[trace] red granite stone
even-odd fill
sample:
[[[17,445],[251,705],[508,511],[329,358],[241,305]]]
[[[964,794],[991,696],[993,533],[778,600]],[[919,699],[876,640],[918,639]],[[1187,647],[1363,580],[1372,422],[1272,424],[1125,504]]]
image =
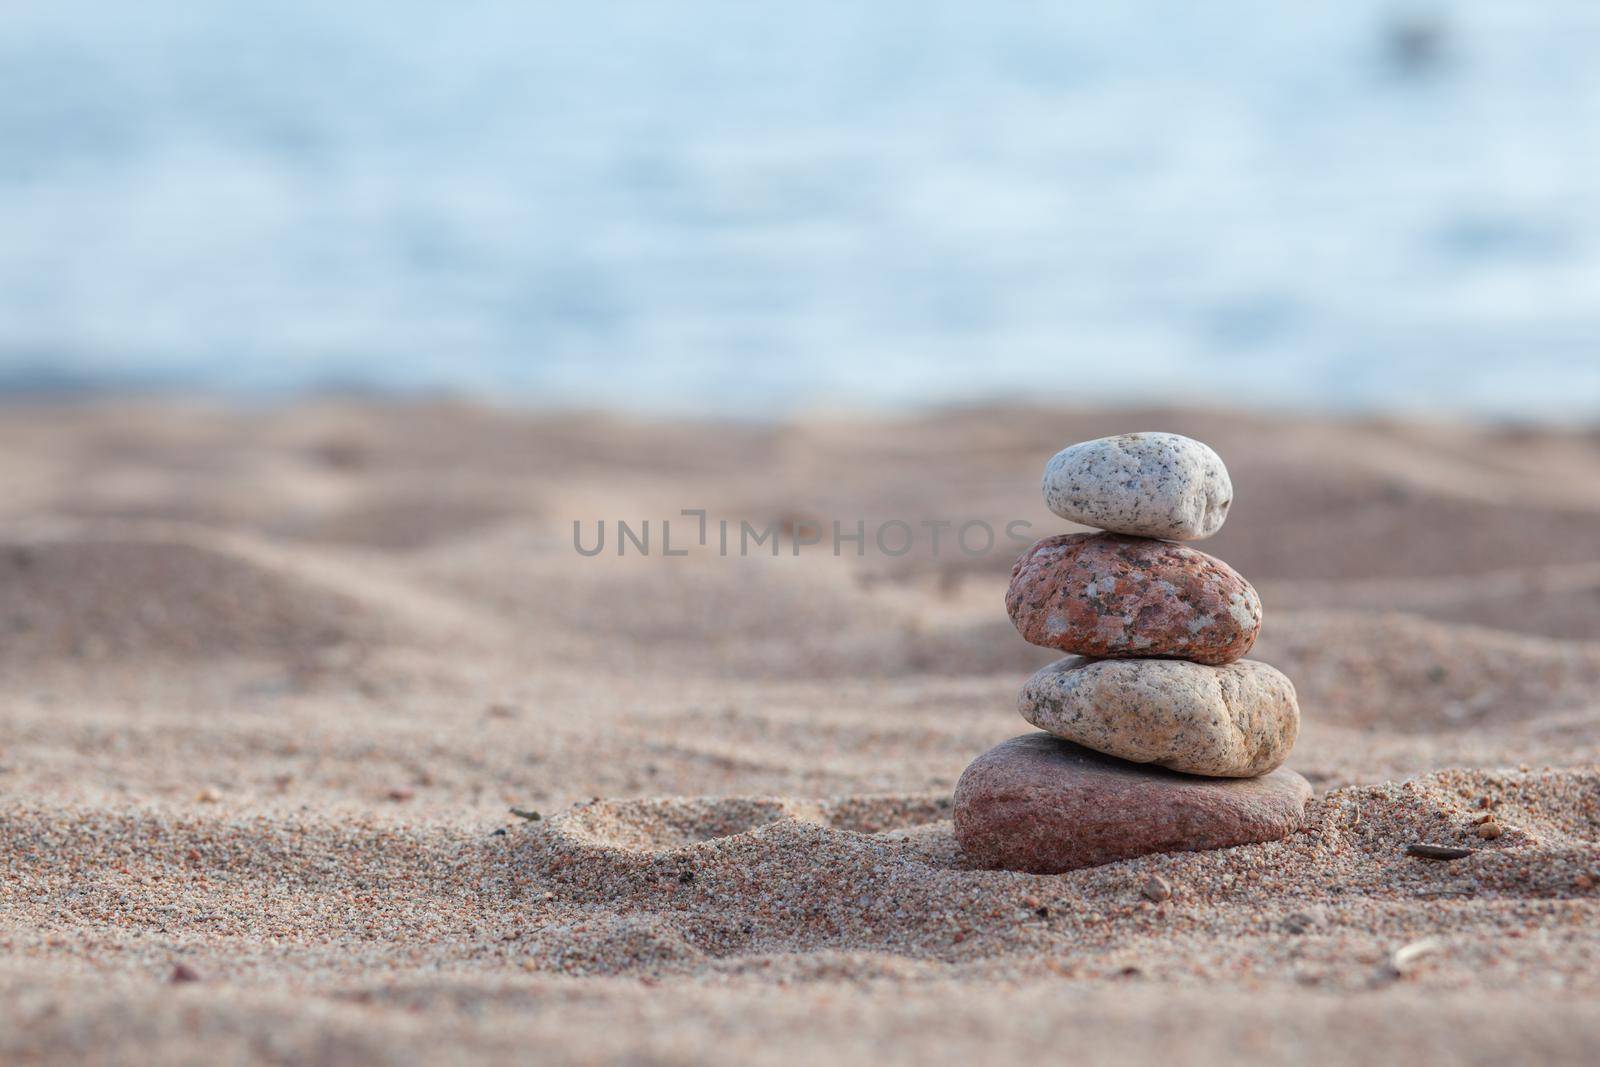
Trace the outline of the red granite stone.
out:
[[[1205,778],[1119,760],[1041,732],[1013,738],[983,754],[966,769],[955,788],[954,833],[968,861],[978,867],[1052,874],[1152,853],[1214,849],[1283,839],[1299,827],[1311,788],[1302,776],[1281,768],[1258,778]]]
[[[1172,542],[1103,533],[1061,535],[1038,541],[1016,561],[1006,599],[1007,611],[1020,634],[1031,643],[1094,658],[1117,657],[1179,658],[1216,666],[1244,657],[1254,643],[1261,625],[1261,604],[1253,587],[1227,564],[1203,552]]]

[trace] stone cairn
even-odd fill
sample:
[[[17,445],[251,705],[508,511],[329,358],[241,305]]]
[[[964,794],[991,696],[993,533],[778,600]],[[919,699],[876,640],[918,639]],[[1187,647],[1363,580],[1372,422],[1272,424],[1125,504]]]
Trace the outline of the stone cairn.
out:
[[[1297,738],[1299,714],[1294,687],[1284,675],[1264,663],[1243,659],[1259,634],[1263,610],[1253,586],[1224,562],[1180,543],[1208,538],[1222,526],[1232,499],[1232,484],[1219,455],[1201,442],[1171,433],[1136,433],[1078,443],[1058,453],[1046,466],[1042,488],[1048,508],[1061,517],[1105,532],[1055,535],[1035,543],[1015,564],[1005,603],[1013,623],[1027,642],[1072,653],[1028,678],[1018,699],[1022,718],[1043,731],[1011,739],[981,755],[962,775],[955,792],[954,832],[969,861],[983,867],[1052,874],[1155,852],[1210,849],[1281,839],[1299,827],[1311,788],[1301,776],[1281,767]]]

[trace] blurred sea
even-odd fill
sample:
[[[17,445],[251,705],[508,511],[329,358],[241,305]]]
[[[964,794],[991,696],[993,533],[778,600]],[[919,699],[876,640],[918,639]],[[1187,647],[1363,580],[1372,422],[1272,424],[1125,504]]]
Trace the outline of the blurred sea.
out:
[[[809,404],[900,404],[1012,394],[1085,400],[1186,398],[1244,404],[1600,417],[1600,5],[1591,0],[1404,5],[1357,0],[1269,3],[821,0],[779,5],[736,0],[257,2],[6,0],[0,13],[0,384],[10,388],[181,387],[267,395],[319,387],[488,391],[530,401],[763,413]]]

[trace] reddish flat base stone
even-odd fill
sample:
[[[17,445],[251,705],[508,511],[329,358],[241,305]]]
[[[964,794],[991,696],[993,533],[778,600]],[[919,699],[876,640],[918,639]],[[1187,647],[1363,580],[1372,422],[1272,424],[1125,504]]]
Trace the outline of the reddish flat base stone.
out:
[[[1281,768],[1256,779],[1223,779],[1192,776],[1106,756],[1042,732],[1013,738],[983,754],[965,770],[955,790],[954,832],[969,862],[979,867],[1051,874],[1157,852],[1205,850],[1282,839],[1299,828],[1311,786],[1298,774]]]
[[[1218,666],[1238,659],[1250,650],[1261,627],[1262,605],[1250,584],[1227,564],[1203,552],[1174,543],[1112,534],[1072,534],[1049,537],[1035,544],[1016,561],[1006,597],[1007,610],[1018,631],[1030,643],[1090,657],[1167,657]]]

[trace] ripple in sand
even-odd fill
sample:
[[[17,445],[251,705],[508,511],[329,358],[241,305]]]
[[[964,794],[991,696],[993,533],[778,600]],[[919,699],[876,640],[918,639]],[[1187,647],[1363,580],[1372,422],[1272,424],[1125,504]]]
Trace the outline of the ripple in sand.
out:
[[[592,802],[556,817],[551,823],[551,838],[573,849],[600,849],[633,853],[643,858],[680,854],[690,846],[752,836],[757,830],[786,820],[836,831],[867,835],[904,833],[949,818],[949,800],[934,796],[863,796],[814,801],[779,798],[666,798]]]
[[[1541,717],[1591,705],[1600,679],[1600,647],[1455,624],[1443,624],[1408,615],[1310,611],[1283,614],[1267,627],[1253,655],[1293,676],[1308,723],[1378,729],[1388,733],[1460,732],[1522,724]]]
[[[1600,864],[1600,772],[1587,769],[1531,772],[1446,771],[1404,782],[1341,789],[1310,802],[1304,829],[1283,841],[1213,851],[1146,856],[1052,877],[967,869],[952,838],[945,798],[925,795],[869,796],[810,801],[775,798],[685,798],[592,802],[507,838],[501,862],[532,876],[555,906],[578,907],[589,919],[564,933],[546,930],[528,949],[547,965],[598,973],[675,968],[699,954],[730,968],[761,959],[833,953],[978,966],[1024,952],[1066,960],[1068,968],[1098,967],[1136,943],[1177,969],[1192,967],[1187,946],[1229,944],[1215,968],[1245,967],[1268,977],[1293,975],[1298,948],[1282,931],[1315,912],[1314,938],[1368,937],[1375,903],[1410,934],[1446,933],[1465,922],[1493,923],[1507,909],[1554,906],[1597,891],[1589,870]],[[1406,843],[1423,839],[1468,842],[1479,850],[1445,871],[1405,856]],[[1507,828],[1502,837],[1486,843],[1473,830],[1487,804]],[[1173,887],[1172,899],[1151,903],[1139,890],[1155,874]],[[1328,982],[1366,982],[1370,968],[1331,969]]]
[[[18,663],[78,658],[246,656],[310,663],[329,648],[377,643],[383,634],[380,619],[355,598],[216,544],[182,537],[80,537],[13,541],[0,547],[0,622],[8,636],[0,654]]]

